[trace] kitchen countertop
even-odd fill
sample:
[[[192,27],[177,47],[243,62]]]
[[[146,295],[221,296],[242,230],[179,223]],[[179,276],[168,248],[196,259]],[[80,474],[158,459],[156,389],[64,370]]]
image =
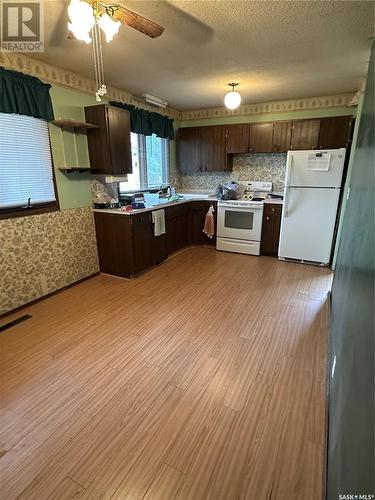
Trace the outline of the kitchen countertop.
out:
[[[108,213],[112,214],[127,215],[127,216],[136,214],[160,209],[182,204],[193,201],[218,201],[215,195],[213,195],[212,190],[179,190],[179,194],[184,197],[176,201],[168,201],[168,199],[162,201],[156,205],[148,205],[146,204],[145,208],[138,209],[134,209],[131,211],[124,211],[118,208],[98,209],[93,209],[94,212]],[[283,204],[283,200],[277,199],[268,198],[264,200],[264,203],[271,204]],[[283,194],[281,193],[275,192],[275,194]]]
[[[170,201],[166,199],[158,204],[156,205],[149,205],[145,204],[145,208],[138,209],[134,209],[131,211],[124,211],[118,208],[112,209],[93,209],[94,212],[108,213],[112,214],[127,215],[127,216],[136,214],[160,209],[182,204],[193,201],[217,201],[217,197],[210,195],[213,193],[204,192],[193,192],[185,193],[179,192],[185,197],[176,201]]]

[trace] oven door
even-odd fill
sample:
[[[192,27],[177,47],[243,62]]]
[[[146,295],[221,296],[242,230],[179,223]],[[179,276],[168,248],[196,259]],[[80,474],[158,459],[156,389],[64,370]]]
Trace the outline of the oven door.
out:
[[[218,210],[217,233],[219,237],[251,241],[260,241],[262,224],[263,210],[263,204],[241,206],[228,204],[222,205],[219,204]]]

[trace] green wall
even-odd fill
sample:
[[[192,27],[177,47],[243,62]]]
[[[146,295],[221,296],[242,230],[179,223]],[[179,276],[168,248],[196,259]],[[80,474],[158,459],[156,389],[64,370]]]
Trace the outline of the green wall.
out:
[[[351,494],[357,498],[374,498],[375,491],[374,476],[375,465],[374,458],[374,280],[374,171],[375,155],[374,132],[374,50],[371,58],[359,127],[357,143],[353,159],[353,167],[349,185],[350,189],[342,227],[342,231],[332,289],[331,354],[329,376],[329,398],[327,500],[336,500],[342,496]]]
[[[81,133],[73,134],[72,132],[64,131],[50,123],[50,132],[52,153],[55,170],[57,187],[60,205],[60,209],[77,208],[91,205],[90,173],[71,173],[67,174],[60,171],[58,167],[71,166],[89,166],[89,160],[86,133]],[[84,106],[97,104],[94,96],[89,95],[62,87],[52,86],[50,93],[56,119],[63,118],[70,118],[85,121],[84,110]]]
[[[303,110],[274,113],[253,114],[243,115],[237,115],[221,117],[214,117],[196,120],[186,120],[180,123],[180,127],[188,127],[210,125],[230,124],[254,122],[270,121],[313,118],[332,116],[355,115],[356,107],[334,107],[330,108]]]
[[[347,176],[345,182],[344,190],[342,200],[342,204],[335,246],[332,265],[332,269],[334,270],[336,266],[337,257],[342,228],[344,217],[347,201],[347,196],[351,178],[356,148],[358,138],[358,134],[360,123],[363,104],[363,95],[361,95],[359,99],[356,115],[356,120],[353,135],[352,143],[348,165]]]

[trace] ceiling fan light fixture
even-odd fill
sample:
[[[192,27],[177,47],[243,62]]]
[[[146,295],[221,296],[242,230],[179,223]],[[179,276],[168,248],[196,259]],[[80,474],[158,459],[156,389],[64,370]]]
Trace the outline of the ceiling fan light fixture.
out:
[[[100,17],[99,22],[99,26],[103,31],[105,35],[106,39],[107,44],[108,43],[112,41],[114,36],[118,33],[121,25],[121,21],[115,21],[106,13],[105,13]]]
[[[87,2],[78,0],[72,0],[68,8],[68,13],[70,20],[68,23],[68,29],[73,33],[75,38],[85,42],[89,44],[92,40],[90,33],[95,23],[95,19],[93,13],[93,9]]]
[[[237,109],[240,106],[241,102],[241,97],[240,93],[234,90],[238,83],[231,83],[227,85],[232,86],[232,90],[225,95],[224,99],[224,103],[227,108],[231,110]]]

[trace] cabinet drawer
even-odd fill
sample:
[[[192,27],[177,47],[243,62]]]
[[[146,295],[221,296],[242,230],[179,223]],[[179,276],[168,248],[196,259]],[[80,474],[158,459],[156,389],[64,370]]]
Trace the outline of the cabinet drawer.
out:
[[[185,203],[183,204],[165,208],[165,218],[168,220],[177,217],[184,216],[188,214],[190,210],[190,205],[189,203]]]
[[[133,227],[144,227],[152,223],[152,217],[150,211],[145,213],[135,215],[131,215],[132,219],[132,223]]]
[[[281,215],[282,211],[282,204],[275,204],[265,203],[264,206],[264,213],[267,214],[274,214]]]

